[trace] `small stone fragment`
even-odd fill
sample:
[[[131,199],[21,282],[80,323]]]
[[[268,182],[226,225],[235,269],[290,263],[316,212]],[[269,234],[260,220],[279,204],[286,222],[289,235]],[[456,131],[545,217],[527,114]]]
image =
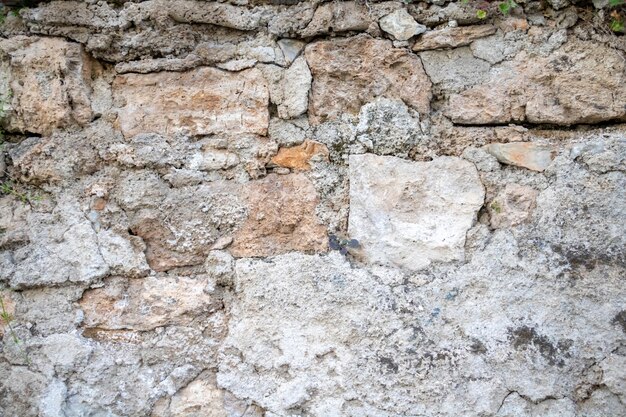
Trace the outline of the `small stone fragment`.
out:
[[[401,41],[410,39],[414,35],[420,34],[426,31],[427,27],[416,22],[410,14],[404,9],[399,9],[380,19],[379,24],[382,30],[392,35],[396,39]]]
[[[443,48],[453,48],[468,45],[474,40],[494,34],[497,27],[490,25],[477,25],[475,26],[453,27],[448,27],[444,29],[424,33],[418,41],[413,45],[413,51],[420,51]]]
[[[328,159],[329,152],[325,145],[314,141],[306,141],[300,145],[288,148],[280,148],[278,154],[272,158],[272,162],[279,166],[299,170],[309,170],[311,167],[309,162],[315,155],[322,155],[327,161]]]
[[[498,143],[490,144],[485,147],[488,152],[497,158],[499,162],[510,165],[521,167],[540,172],[544,171],[550,164],[554,156],[554,151],[550,147],[530,142],[514,142],[510,143]]]
[[[534,208],[535,208],[538,191],[531,187],[517,184],[507,184],[504,190],[496,196],[488,206],[490,215],[490,221],[491,227],[495,229],[515,226],[527,221],[530,217]]]
[[[280,84],[281,87],[282,99],[278,106],[278,116],[284,119],[290,119],[299,116],[307,111],[309,91],[311,87],[312,79],[311,73],[304,57],[298,57],[284,73],[283,77]]]
[[[234,259],[231,254],[226,251],[216,250],[212,250],[207,257],[204,266],[209,278],[215,282],[215,284],[225,286],[231,286],[234,278]]]
[[[291,65],[292,62],[297,58],[304,48],[306,44],[305,42],[295,39],[290,39],[286,38],[284,39],[280,39],[277,43],[283,54],[284,59],[286,64]]]

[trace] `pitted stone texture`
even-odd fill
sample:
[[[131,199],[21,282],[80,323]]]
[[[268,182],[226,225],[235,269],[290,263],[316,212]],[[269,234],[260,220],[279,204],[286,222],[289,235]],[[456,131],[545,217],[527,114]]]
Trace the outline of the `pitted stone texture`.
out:
[[[393,157],[384,157],[368,154],[350,156],[350,202],[349,235],[360,242],[368,262],[417,270],[435,262],[444,262],[464,259],[465,235],[472,225],[484,200],[484,190],[473,164],[455,157],[439,157],[430,162],[412,162]]]
[[[203,372],[199,377],[194,380],[177,392],[170,398],[164,398],[162,401],[158,402],[152,412],[151,417],[230,417],[224,408],[224,392],[217,387],[215,381],[215,376],[207,372]]]
[[[7,125],[7,129],[23,132],[30,132],[47,135],[56,129],[74,125],[84,125],[91,121],[92,113],[90,100],[91,88],[91,64],[81,45],[56,38],[17,37],[1,42],[0,48],[11,60],[0,68],[0,72],[7,72],[9,80],[8,86],[12,92],[12,97],[4,96],[3,100],[12,103]]]
[[[184,73],[164,72],[143,75],[127,74],[118,76],[113,84],[114,97],[121,107],[118,113],[119,124],[124,136],[129,137],[142,133],[174,134],[180,132],[192,135],[225,134],[233,135],[244,133],[266,134],[270,116],[267,108],[269,95],[266,83],[260,71],[256,69],[245,70],[237,73],[231,73],[212,68],[201,68]]]
[[[12,250],[8,248],[7,253],[11,254],[7,263],[0,263],[0,276],[8,281],[12,287],[22,288],[64,284],[70,282],[91,283],[107,275],[110,269],[100,250],[97,233],[89,220],[81,210],[77,201],[68,196],[61,199],[52,212],[29,212],[23,225],[27,227],[27,240]],[[123,251],[129,248],[119,248]]]
[[[359,114],[359,122],[356,128],[356,142],[369,152],[381,155],[390,155],[407,157],[410,151],[415,148],[424,137],[423,126],[420,122],[419,114],[405,105],[401,100],[392,100],[384,98],[379,98],[363,106]]]
[[[315,211],[318,201],[317,193],[313,184],[304,174],[279,175],[271,174],[264,179],[249,183],[245,191],[248,210],[247,220],[243,224],[234,234],[234,242],[229,249],[235,257],[251,257],[270,256],[291,251],[322,252],[326,250],[327,246],[326,228],[318,221]]]
[[[246,217],[246,207],[239,187],[226,182],[214,182],[195,187],[186,187],[166,192],[167,196],[162,195],[157,198],[146,198],[146,201],[152,203],[152,207],[137,206],[137,210],[130,220],[130,229],[146,242],[146,259],[151,268],[157,271],[166,271],[176,267],[202,264],[214,243],[221,237],[230,236]],[[142,187],[141,177],[137,178],[131,176],[128,188]]]
[[[152,276],[137,280],[133,279],[115,278],[108,279],[103,287],[89,290],[85,293],[80,301],[80,305],[85,314],[84,327],[108,330],[128,330],[145,331],[168,325],[189,325],[197,316],[208,315],[220,309],[222,305],[220,300],[213,296],[204,292],[206,285],[206,281],[190,277]]]
[[[436,30],[424,33],[420,38],[413,46],[414,51],[421,51],[433,49],[448,48],[453,48],[468,45],[474,40],[494,34],[496,30],[495,26],[489,25],[480,25],[478,26],[473,26],[446,28],[440,30]]]
[[[397,270],[382,268],[367,270],[349,264],[337,253],[325,256],[310,256],[293,253],[266,260],[243,259],[236,262],[236,295],[218,374],[218,384],[242,399],[252,401],[275,415],[290,415],[294,408],[305,408],[309,416],[401,416],[495,415],[513,390],[535,404],[548,397],[571,398],[589,364],[601,360],[621,343],[622,331],[606,326],[620,306],[624,291],[620,283],[620,268],[602,267],[586,276],[594,283],[586,287],[563,287],[567,279],[559,278],[558,259],[519,258],[524,251],[534,249],[533,240],[516,240],[509,231],[497,231],[469,264],[425,274],[402,274]],[[592,407],[606,415],[620,415],[626,408],[618,401],[608,401]],[[562,319],[576,313],[575,321]],[[458,384],[471,378],[471,383]]]
[[[330,2],[319,5],[316,9],[312,19],[305,29],[298,33],[303,37],[310,37],[335,32],[358,31],[364,31],[373,23],[372,19],[365,4],[355,1]]]
[[[328,119],[337,119],[342,113],[357,114],[362,106],[378,97],[383,97],[402,100],[410,107],[421,113],[428,113],[430,109],[431,85],[420,60],[403,49],[393,48],[391,42],[371,38],[365,34],[350,38],[316,42],[307,46],[304,53],[314,78],[309,105],[309,116],[312,124],[318,124]]]
[[[536,206],[536,200],[538,191],[528,186],[524,186],[517,184],[507,184],[504,190],[497,195],[488,206],[490,215],[490,225],[494,228],[503,228],[515,226],[529,220],[533,211]]]
[[[425,70],[433,84],[439,88],[443,93],[454,92],[460,92],[472,86],[486,82],[489,78],[490,67],[489,63],[481,59],[475,57],[469,47],[461,47],[448,50],[438,50],[424,51],[420,55]]]
[[[611,48],[585,41],[571,39],[548,56],[533,56],[521,51],[513,61],[503,63],[499,71],[492,71],[489,81],[452,96],[443,112],[456,123],[471,124],[500,124],[512,122],[548,123],[560,125],[568,125],[580,123],[596,123],[612,120],[626,120],[626,85],[623,81],[626,64],[619,52]]]

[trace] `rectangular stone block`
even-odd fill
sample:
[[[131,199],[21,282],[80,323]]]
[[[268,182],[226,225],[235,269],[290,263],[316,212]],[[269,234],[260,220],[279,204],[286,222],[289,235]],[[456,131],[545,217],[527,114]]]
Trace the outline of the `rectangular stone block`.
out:
[[[125,137],[131,137],[140,133],[172,134],[182,132],[193,135],[252,133],[262,135],[266,135],[269,122],[268,102],[269,96],[266,82],[259,70],[251,69],[233,73],[213,68],[200,68],[187,72],[163,72],[148,74],[126,74],[118,76],[113,83],[113,92],[116,102],[120,107],[118,114],[119,125]]]
[[[463,260],[465,237],[484,201],[484,190],[474,165],[462,159],[454,157],[440,157],[428,162],[413,162],[394,157],[367,154],[350,156],[350,200],[349,235],[360,242],[364,254],[368,262],[417,270],[435,261]]]

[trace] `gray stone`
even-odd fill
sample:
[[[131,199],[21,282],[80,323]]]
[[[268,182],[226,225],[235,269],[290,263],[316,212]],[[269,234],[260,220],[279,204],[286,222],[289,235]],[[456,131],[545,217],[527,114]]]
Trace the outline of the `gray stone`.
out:
[[[554,10],[559,10],[566,7],[570,5],[570,1],[568,0],[548,0],[548,2],[552,8],[556,9]]]
[[[409,13],[404,9],[399,9],[385,16],[379,20],[379,24],[382,30],[392,35],[397,40],[403,41],[409,39],[414,36],[422,33],[427,30],[426,26],[417,23]]]
[[[368,261],[372,263],[399,267],[415,270],[428,266],[431,262],[446,262],[464,259],[465,234],[472,225],[484,200],[484,191],[476,170],[472,164],[459,158],[441,157],[429,162],[410,162],[394,157],[367,155],[350,155],[350,203],[349,236],[358,240]]]
[[[488,62],[475,57],[469,47],[463,47],[450,50],[434,51],[425,51],[420,54],[425,70],[432,82],[446,92],[454,92],[461,91],[471,86],[485,82],[489,79],[490,66]]]
[[[383,98],[364,105],[361,109],[359,116],[359,122],[356,128],[356,141],[363,145],[366,150],[381,155],[393,155],[407,157],[410,151],[415,147],[422,137],[422,130],[418,113],[410,109],[401,100],[392,100]]]

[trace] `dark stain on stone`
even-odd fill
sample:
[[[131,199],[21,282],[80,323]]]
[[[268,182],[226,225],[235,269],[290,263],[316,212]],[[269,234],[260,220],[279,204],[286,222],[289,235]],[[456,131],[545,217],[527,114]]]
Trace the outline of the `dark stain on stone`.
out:
[[[485,354],[487,351],[487,349],[483,342],[478,339],[474,338],[472,338],[472,344],[469,346],[470,350],[473,354]]]
[[[622,332],[626,333],[626,310],[623,310],[616,314],[616,316],[612,319],[611,324],[612,324],[621,328]]]
[[[535,348],[548,363],[552,366],[564,367],[565,363],[564,358],[570,358],[569,350],[572,344],[572,340],[562,340],[556,343],[551,342],[547,336],[539,334],[534,328],[527,326],[523,326],[513,329],[509,329],[509,338],[514,348],[520,350]]]
[[[379,357],[379,362],[387,368],[388,372],[398,373],[399,367],[391,358],[385,357]]]

